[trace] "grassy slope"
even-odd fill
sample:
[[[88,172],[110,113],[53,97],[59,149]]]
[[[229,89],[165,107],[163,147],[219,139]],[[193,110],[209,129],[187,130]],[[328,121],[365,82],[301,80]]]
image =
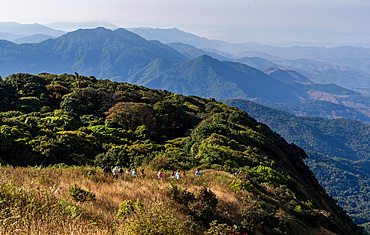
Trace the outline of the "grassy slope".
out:
[[[240,201],[240,197],[246,197],[253,198],[253,195],[242,190],[237,190],[231,186],[236,177],[230,174],[213,170],[203,170],[203,176],[194,176],[194,171],[189,171],[186,177],[179,180],[172,180],[168,177],[170,172],[166,172],[162,180],[156,179],[156,172],[148,170],[146,178],[131,178],[123,176],[116,180],[109,176],[104,177],[101,171],[94,168],[85,168],[79,167],[61,168],[57,167],[49,168],[14,168],[0,167],[0,194],[2,198],[0,209],[2,215],[12,215],[7,218],[1,217],[0,234],[24,233],[81,234],[121,234],[130,233],[129,228],[139,226],[140,221],[132,220],[133,214],[125,218],[116,216],[120,203],[126,200],[139,201],[147,205],[147,211],[170,212],[175,218],[168,218],[164,221],[173,220],[175,225],[183,230],[177,230],[185,233],[184,223],[186,219],[186,209],[175,201],[171,199],[170,188],[174,185],[195,194],[203,187],[207,187],[214,192],[219,201],[218,207],[227,213],[236,220],[242,219],[238,213],[239,209],[246,205]],[[80,203],[72,200],[69,191],[73,184],[77,184],[84,189],[96,194],[96,201]],[[298,221],[292,230],[306,234],[331,234],[328,230],[320,225],[310,228]],[[278,203],[282,196],[279,190],[264,185],[261,189],[264,195],[269,195],[271,203]],[[293,219],[280,208],[272,215],[281,223]],[[330,217],[326,212],[313,210],[310,212],[320,214]],[[255,228],[257,234],[264,231],[259,227]],[[259,207],[253,209],[254,213],[259,213]],[[204,232],[205,227],[199,229]]]

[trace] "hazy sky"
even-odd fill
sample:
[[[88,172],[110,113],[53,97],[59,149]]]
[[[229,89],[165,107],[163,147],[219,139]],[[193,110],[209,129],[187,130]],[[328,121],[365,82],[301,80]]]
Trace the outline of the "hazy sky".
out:
[[[206,0],[89,0],[1,0],[0,15],[0,22],[13,21],[24,23],[39,23],[44,24],[53,22],[70,21],[107,21],[123,27],[144,26],[162,28],[177,28],[210,38],[226,40],[236,42],[257,41],[262,42],[275,41],[279,42],[298,41],[333,41],[345,43],[349,42],[370,43],[370,0]]]

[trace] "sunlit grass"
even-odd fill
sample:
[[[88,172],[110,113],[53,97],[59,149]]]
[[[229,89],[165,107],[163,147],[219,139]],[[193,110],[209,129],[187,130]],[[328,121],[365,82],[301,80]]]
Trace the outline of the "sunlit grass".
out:
[[[118,234],[125,233],[125,224],[130,224],[126,219],[115,217],[121,203],[126,200],[139,201],[147,206],[149,211],[164,211],[169,212],[176,218],[170,223],[173,227],[175,222],[181,225],[186,219],[186,214],[167,194],[170,183],[195,194],[203,187],[210,188],[220,200],[220,205],[231,211],[238,207],[239,203],[234,194],[227,186],[231,182],[233,177],[227,173],[210,170],[204,171],[202,177],[194,176],[194,172],[189,171],[187,175],[179,180],[169,178],[170,172],[165,172],[163,179],[158,179],[156,173],[147,168],[145,178],[132,178],[123,174],[118,179],[114,179],[110,176],[104,176],[102,170],[90,167],[61,167],[42,168],[0,167],[0,234]],[[76,184],[84,190],[93,193],[96,197],[95,201],[77,202],[69,195],[69,189]],[[132,227],[127,227],[128,231],[134,231]],[[159,204],[162,208],[158,209]]]

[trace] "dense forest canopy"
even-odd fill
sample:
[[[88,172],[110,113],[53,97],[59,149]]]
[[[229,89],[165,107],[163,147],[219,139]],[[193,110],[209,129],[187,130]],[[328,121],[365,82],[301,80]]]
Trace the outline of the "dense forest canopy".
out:
[[[16,165],[56,164],[62,162],[68,164],[117,164],[125,166],[134,166],[143,156],[147,162],[155,156],[148,156],[148,152],[167,153],[175,153],[181,156],[193,157],[190,168],[200,163],[234,170],[245,165],[245,161],[261,150],[256,147],[264,148],[265,143],[273,144],[273,133],[266,132],[267,127],[258,123],[243,112],[210,99],[206,100],[198,97],[177,95],[166,91],[155,90],[125,83],[119,83],[108,80],[98,80],[93,77],[63,74],[59,75],[41,74],[36,76],[27,74],[14,74],[1,81],[1,138],[4,140],[2,162]],[[215,140],[233,144],[234,151],[242,151],[243,161],[228,160],[231,156],[225,153],[224,160],[204,158],[202,150],[205,146],[212,145]],[[295,147],[301,158],[307,157],[304,152]],[[185,145],[184,149],[173,151],[181,145]],[[273,149],[267,151],[282,151]],[[261,131],[268,135],[261,135]],[[209,141],[202,141],[207,137]]]
[[[321,184],[326,190],[331,195],[337,200],[338,204],[342,206],[352,218],[356,224],[361,224],[368,227],[370,218],[370,180],[369,161],[360,161],[354,162],[350,160],[329,157],[313,152],[308,152],[309,158],[305,160],[316,176]]]

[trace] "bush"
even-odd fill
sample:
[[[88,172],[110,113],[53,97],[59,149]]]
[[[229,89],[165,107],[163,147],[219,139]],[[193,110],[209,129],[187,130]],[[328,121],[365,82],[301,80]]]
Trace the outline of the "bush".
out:
[[[229,188],[230,188],[236,191],[241,191],[239,190],[248,191],[253,191],[255,190],[253,184],[248,180],[244,181],[239,179],[236,179],[232,181],[230,185],[229,183]]]
[[[119,217],[125,217],[127,216],[136,210],[140,210],[140,209],[144,208],[144,204],[139,201],[139,199],[134,203],[130,200],[126,200],[120,204],[120,208],[117,213],[116,216]]]
[[[217,220],[215,220],[210,223],[210,228],[203,234],[208,235],[217,235],[221,234],[225,235],[240,234],[240,232],[238,232],[238,228],[236,225],[232,226],[230,226],[224,223],[220,224],[217,223]]]
[[[150,162],[149,164],[150,168],[156,171],[159,171],[161,169],[169,169],[169,163],[166,157],[164,156],[160,156],[158,157],[157,157],[151,161]]]
[[[159,202],[152,203],[149,207],[142,204],[138,205],[137,203],[128,202],[123,204],[120,210],[127,211],[127,214],[123,223],[122,223],[120,228],[124,234],[159,234],[163,235],[182,234],[186,234],[183,222],[182,224],[174,215],[172,211],[164,207],[163,203]]]
[[[175,185],[171,185],[171,186],[168,192],[168,196],[180,204],[185,205],[187,209],[188,214],[196,221],[201,222],[208,227],[210,222],[219,218],[220,212],[217,208],[218,200],[215,195],[212,191],[205,188],[202,188],[196,197],[191,193],[185,190],[181,190]]]
[[[203,222],[206,226],[213,220],[214,220],[216,215],[215,213],[216,211],[216,207],[218,203],[218,200],[215,195],[212,191],[205,188],[202,188],[198,195],[193,203],[189,203],[188,208],[190,216],[191,214],[195,219],[195,220]]]
[[[170,198],[181,204],[187,206],[191,203],[195,201],[195,198],[193,194],[185,190],[180,190],[175,184],[174,186],[171,182],[170,187],[170,189],[168,193]]]
[[[95,195],[94,193],[87,191],[83,189],[76,184],[74,184],[69,190],[69,195],[76,201],[83,202],[90,201],[94,201],[96,200]]]

